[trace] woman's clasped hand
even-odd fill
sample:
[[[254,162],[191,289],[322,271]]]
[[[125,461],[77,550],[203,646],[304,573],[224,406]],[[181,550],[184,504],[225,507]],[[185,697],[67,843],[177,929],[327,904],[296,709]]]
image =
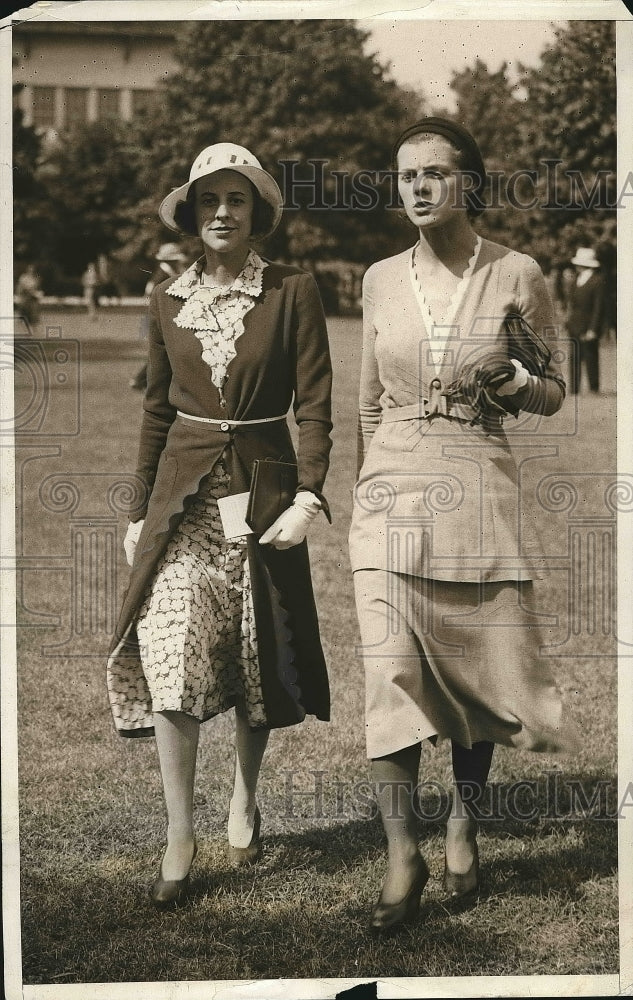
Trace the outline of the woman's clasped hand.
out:
[[[204,148],[193,163],[188,181],[171,191],[160,203],[159,218],[172,232],[201,239],[201,255],[181,273],[175,269],[152,287],[149,309],[149,352],[137,470],[149,500],[135,511],[124,540],[125,555],[132,568],[108,662],[108,688],[115,727],[122,736],[155,736],[166,808],[166,845],[151,895],[156,907],[180,905],[189,893],[189,872],[197,852],[193,801],[200,724],[232,709],[235,714],[235,777],[228,807],[227,858],[233,866],[251,865],[260,858],[262,815],[257,798],[258,778],[270,731],[302,722],[306,716],[330,720],[329,683],[321,644],[305,538],[310,522],[328,507],[322,489],[329,463],[331,368],[325,318],[314,278],[299,268],[269,261],[256,249],[282,219],[282,195],[274,178],[247,148],[227,141]],[[270,460],[296,465],[298,481],[294,501],[261,536],[234,528],[235,500],[248,492],[255,463]],[[291,406],[298,429],[298,446],[295,452],[286,419]],[[177,245],[171,244],[170,258],[183,257]],[[233,511],[226,526],[221,511]]]
[[[512,444],[521,413],[549,418],[562,407],[566,388],[548,341],[555,324],[547,287],[538,264],[528,255],[485,239],[475,230],[488,177],[479,147],[468,129],[444,118],[428,117],[405,129],[394,142],[393,165],[406,218],[413,228],[413,246],[369,267],[364,277],[357,478],[348,540],[364,667],[366,748],[387,843],[386,872],[368,923],[374,933],[388,933],[415,919],[431,872],[419,849],[415,800],[423,749],[449,741],[454,793],[445,839],[443,893],[447,900],[475,899],[480,886],[479,823],[495,746],[559,754],[577,749],[578,735],[566,716],[539,626],[543,555],[538,512],[531,514]],[[200,724],[226,711],[235,712],[235,773],[228,806],[227,851],[231,865],[251,865],[259,860],[266,815],[256,791],[270,731],[314,718],[330,718],[330,695],[305,540],[312,522],[330,512],[323,490],[331,446],[331,367],[325,319],[314,278],[297,267],[269,261],[257,249],[282,219],[282,196],[273,177],[246,147],[220,142],[203,150],[191,166],[189,180],[163,197],[158,214],[169,230],[201,240],[199,259],[153,288],[149,309],[149,355],[137,471],[149,499],[136,510],[123,543],[131,572],[108,662],[108,688],[115,727],[122,736],[156,736],[166,813],[166,846],[151,898],[157,907],[179,905],[190,892],[189,874],[197,849],[193,802]],[[226,523],[246,498],[254,470],[266,460],[297,466],[288,505],[262,533],[230,530]],[[285,417],[292,407],[298,430],[296,450]]]
[[[279,549],[284,549],[292,547],[304,541],[310,524],[321,509],[321,503],[314,495],[306,491],[301,491],[296,495],[292,505],[284,511],[264,533],[259,537],[260,545],[270,544]]]
[[[461,124],[431,116],[412,125],[396,139],[392,158],[401,200],[416,237],[412,248],[369,267],[363,282],[363,342],[359,402],[358,476],[350,534],[350,552],[365,669],[367,749],[387,842],[387,871],[369,923],[375,933],[387,933],[415,918],[430,871],[418,850],[415,799],[423,744],[451,743],[454,795],[446,833],[443,885],[447,900],[474,897],[480,885],[478,823],[495,745],[556,753],[576,748],[577,736],[563,716],[561,700],[536,623],[542,547],[523,493],[505,421],[523,412],[552,416],[564,403],[565,385],[544,339],[555,323],[545,280],[536,262],[525,254],[481,238],[474,223],[484,210],[485,166],[476,140]],[[389,483],[389,507],[375,501]]]

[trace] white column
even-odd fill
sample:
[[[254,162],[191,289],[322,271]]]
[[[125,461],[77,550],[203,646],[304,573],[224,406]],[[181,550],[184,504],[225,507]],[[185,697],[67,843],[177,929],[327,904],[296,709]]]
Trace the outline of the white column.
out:
[[[59,131],[63,130],[65,122],[64,93],[64,87],[55,87],[54,110],[54,118],[55,128]]]
[[[130,121],[132,117],[132,92],[130,88],[122,88],[119,97],[119,113],[122,120],[126,121]]]
[[[93,122],[97,121],[98,115],[98,97],[96,88],[89,88],[87,96],[87,118],[88,122]]]
[[[29,127],[33,125],[33,89],[31,85],[26,85],[19,96],[20,104],[24,117],[24,125]]]

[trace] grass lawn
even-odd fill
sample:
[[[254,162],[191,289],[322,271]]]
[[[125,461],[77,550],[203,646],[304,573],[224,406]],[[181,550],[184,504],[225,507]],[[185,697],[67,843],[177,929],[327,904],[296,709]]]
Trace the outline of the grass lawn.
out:
[[[148,886],[157,874],[164,838],[163,802],[153,740],[120,740],[113,731],[105,692],[104,653],[113,600],[99,590],[99,563],[115,514],[103,499],[110,485],[134,468],[142,398],[127,386],[143,354],[140,315],[113,312],[91,324],[78,314],[49,314],[44,325],[58,326],[62,338],[81,342],[77,393],[73,376],[54,385],[42,428],[23,439],[16,478],[23,498],[18,550],[25,560],[19,611],[19,755],[23,972],[25,984],[144,981],[353,977],[616,974],[618,969],[616,774],[616,669],[609,617],[608,569],[591,577],[600,536],[590,532],[578,564],[567,558],[568,524],[564,500],[552,494],[553,513],[546,541],[559,562],[544,586],[544,606],[554,617],[552,666],[585,739],[583,750],[572,760],[498,749],[491,774],[495,806],[481,833],[482,893],[469,907],[451,908],[442,899],[444,801],[437,787],[450,788],[448,747],[423,752],[420,845],[432,871],[419,920],[390,941],[375,941],[367,931],[368,913],[380,886],[384,864],[384,838],[371,800],[364,746],[363,677],[346,544],[355,466],[356,395],[360,354],[360,321],[330,320],[335,378],[335,441],[327,489],[334,525],[321,522],[310,537],[313,574],[332,689],[332,723],[311,722],[272,734],[260,786],[264,860],[249,872],[232,872],[225,860],[225,829],[232,772],[232,718],[227,714],[202,727],[196,794],[198,845],[190,904],[173,913],[155,913],[148,901]],[[548,425],[551,451],[543,457],[539,476],[563,472],[577,491],[577,507],[604,525],[603,495],[615,467],[614,346],[605,344],[602,397],[580,396],[575,426],[572,403]],[[30,362],[16,368],[18,413],[33,409]],[[579,619],[566,635],[569,572],[581,574]],[[116,591],[119,599],[128,576],[120,543],[126,519],[118,518]],[[50,478],[62,474],[76,484],[75,500]],[[49,364],[59,346],[50,341],[44,351]],[[79,621],[82,635],[66,641]],[[517,791],[518,778],[531,782]]]

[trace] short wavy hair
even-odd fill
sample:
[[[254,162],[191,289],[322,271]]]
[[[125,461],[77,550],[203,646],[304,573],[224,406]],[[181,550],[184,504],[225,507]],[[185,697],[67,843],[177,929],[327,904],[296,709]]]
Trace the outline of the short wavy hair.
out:
[[[247,178],[253,195],[253,206],[251,230],[251,238],[256,239],[261,239],[268,235],[273,227],[275,216],[275,209],[261,196],[253,183]],[[189,188],[186,199],[178,203],[174,212],[174,218],[181,231],[193,236],[199,236],[195,216],[195,186],[197,182],[193,182]]]

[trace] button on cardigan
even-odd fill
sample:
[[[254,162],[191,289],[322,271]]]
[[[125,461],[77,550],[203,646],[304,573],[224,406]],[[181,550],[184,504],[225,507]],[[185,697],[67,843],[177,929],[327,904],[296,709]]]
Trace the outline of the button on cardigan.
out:
[[[152,735],[151,704],[141,670],[134,621],[149,582],[172,534],[205,478],[221,455],[231,477],[231,494],[248,490],[254,458],[298,461],[299,490],[312,490],[326,504],[322,492],[331,447],[330,428],[331,363],[321,301],[313,278],[299,269],[270,262],[263,271],[261,294],[244,318],[244,331],[236,343],[236,353],[228,367],[222,396],[201,356],[202,345],[192,330],[180,328],[174,321],[183,303],[167,293],[171,281],[156,286],[150,301],[148,385],[144,401],[137,473],[143,489],[131,519],[145,518],[135,559],[112,644],[108,668],[110,697],[115,723],[122,735]],[[257,625],[260,666],[269,726],[284,726],[300,721],[307,714],[329,719],[329,694],[305,543],[281,552],[247,537]],[[299,429],[296,457],[286,421],[230,427],[226,432],[217,425],[188,421],[177,416],[177,411],[208,419],[244,421],[285,414],[292,405]],[[124,685],[138,689],[139,713],[131,727],[117,717],[117,691]]]
[[[519,313],[546,342],[555,336],[554,312],[541,270],[532,258],[483,239],[480,252],[448,330],[442,330],[442,363],[437,366],[437,356],[410,279],[411,250],[373,265],[365,275],[363,348],[359,400],[359,472],[350,537],[352,569],[375,568],[448,581],[525,580],[539,576],[543,562],[538,530],[538,513],[521,493],[518,465],[503,425],[491,430],[438,416],[424,421],[414,413],[431,394],[433,380],[437,380],[436,392],[445,389],[458,375],[462,365],[491,350],[508,350],[504,317]],[[551,362],[545,376],[533,379],[511,399],[523,410],[548,416],[560,408],[565,394],[564,382],[555,364]],[[512,416],[503,421],[522,449],[521,460],[529,458],[525,448],[535,437],[514,432]],[[407,420],[384,419],[406,406],[413,412]]]

